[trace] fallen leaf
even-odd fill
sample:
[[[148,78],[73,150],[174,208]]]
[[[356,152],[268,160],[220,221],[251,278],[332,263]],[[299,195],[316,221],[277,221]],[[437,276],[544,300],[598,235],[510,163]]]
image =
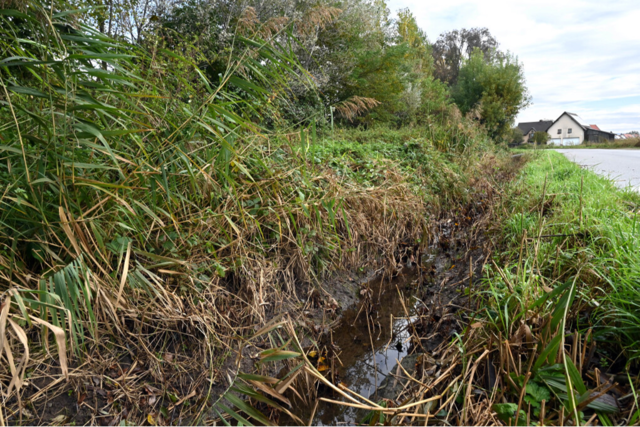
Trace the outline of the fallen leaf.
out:
[[[65,415],[59,415],[51,419],[51,424],[60,425],[65,423],[67,419],[67,416]]]
[[[147,420],[149,423],[151,425],[155,426],[156,424],[156,422],[152,414],[148,414],[147,419]]]
[[[329,368],[329,366],[325,363],[326,359],[325,357],[320,357],[318,360],[318,371],[320,372],[327,371]]]
[[[481,327],[483,326],[482,322],[476,322],[471,325],[472,330],[473,329],[476,329]]]

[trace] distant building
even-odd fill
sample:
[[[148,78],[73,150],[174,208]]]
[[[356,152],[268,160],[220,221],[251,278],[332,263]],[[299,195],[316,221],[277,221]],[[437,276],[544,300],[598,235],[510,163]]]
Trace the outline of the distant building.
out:
[[[551,137],[547,144],[566,146],[582,144],[584,142],[601,142],[610,140],[614,140],[616,134],[600,130],[598,126],[586,124],[578,115],[574,113],[564,112],[548,127],[547,132]]]
[[[518,128],[522,131],[524,137],[523,142],[526,143],[532,141],[533,136],[537,131],[547,132],[550,137],[548,144],[566,146],[582,144],[584,142],[599,142],[613,140],[617,137],[614,133],[603,131],[595,124],[586,124],[576,113],[563,112],[555,121],[545,120],[541,120],[537,122],[523,122],[518,124]],[[625,135],[621,135],[620,138],[629,138]]]
[[[542,132],[546,132],[549,127],[554,121],[548,120],[541,120],[537,122],[525,122],[519,123],[517,127],[522,131],[523,135],[523,142],[526,143],[533,140],[533,135],[538,131]]]
[[[639,139],[640,137],[638,134],[632,133],[621,133],[623,134],[619,134],[615,135],[615,139],[621,140],[634,139]]]

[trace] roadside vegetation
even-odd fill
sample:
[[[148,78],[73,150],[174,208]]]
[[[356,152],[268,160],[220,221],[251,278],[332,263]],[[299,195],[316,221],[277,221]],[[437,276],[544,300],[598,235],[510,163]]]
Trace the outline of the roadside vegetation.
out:
[[[466,363],[478,367],[479,348],[492,352],[495,369],[484,363],[483,372],[472,376],[467,386],[485,389],[491,403],[489,409],[503,422],[510,425],[634,425],[640,420],[638,363],[640,356],[640,251],[640,197],[636,192],[617,189],[611,181],[572,163],[558,152],[526,153],[532,158],[509,189],[509,195],[496,213],[502,225],[499,248],[503,248],[487,266],[479,298],[488,305],[477,314],[478,323],[465,333],[465,352],[473,350]]]
[[[226,422],[273,424],[288,407],[285,393],[302,386],[307,349],[319,332],[306,315],[335,316],[338,306],[323,288],[323,280],[340,271],[398,267],[400,242],[422,242],[428,222],[450,207],[473,201],[469,189],[499,153],[505,126],[528,101],[520,63],[500,51],[486,30],[443,40],[435,51],[407,9],[392,20],[384,2],[343,1],[338,6],[323,3],[255,2],[238,7],[239,2],[157,2],[44,2],[0,1],[0,323],[0,424],[152,424]],[[275,379],[284,364],[288,373]]]

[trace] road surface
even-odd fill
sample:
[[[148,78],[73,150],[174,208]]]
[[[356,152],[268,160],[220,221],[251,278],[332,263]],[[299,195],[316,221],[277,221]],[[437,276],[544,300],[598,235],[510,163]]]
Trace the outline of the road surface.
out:
[[[563,154],[570,160],[580,165],[587,166],[595,172],[601,175],[607,176],[614,180],[617,186],[624,188],[631,185],[636,191],[640,191],[640,150],[604,149],[558,149],[557,151]]]

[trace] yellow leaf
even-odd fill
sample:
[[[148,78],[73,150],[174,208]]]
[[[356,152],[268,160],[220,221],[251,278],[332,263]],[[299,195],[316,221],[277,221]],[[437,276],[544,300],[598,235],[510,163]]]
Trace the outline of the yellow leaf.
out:
[[[313,350],[314,351],[310,351],[308,354],[309,357],[313,358],[317,357],[317,351]]]
[[[147,419],[148,423],[155,426],[156,424],[156,422],[153,416],[151,415],[153,414],[148,414]]]

